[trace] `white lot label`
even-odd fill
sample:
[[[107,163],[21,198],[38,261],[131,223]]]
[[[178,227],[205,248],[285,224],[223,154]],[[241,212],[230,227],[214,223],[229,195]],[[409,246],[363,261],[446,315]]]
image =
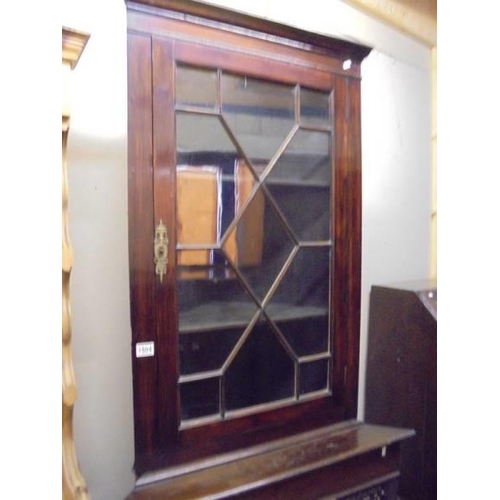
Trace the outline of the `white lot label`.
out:
[[[154,343],[155,342],[152,341],[148,342],[141,342],[136,344],[136,356],[137,358],[144,357],[149,357],[154,356]]]

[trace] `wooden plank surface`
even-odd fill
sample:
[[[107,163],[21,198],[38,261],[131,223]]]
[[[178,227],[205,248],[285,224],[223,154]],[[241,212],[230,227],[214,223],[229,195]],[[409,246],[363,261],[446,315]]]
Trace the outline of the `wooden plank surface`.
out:
[[[165,472],[165,478],[152,484],[144,484],[147,480],[155,479],[154,475],[144,477],[136,489],[129,498],[138,500],[164,498],[181,499],[204,498],[225,498],[249,492],[336,464],[340,465],[347,460],[358,459],[364,455],[385,459],[388,447],[415,434],[410,430],[368,425],[352,421],[347,424],[335,425],[249,449],[243,454],[229,455],[224,462],[212,465],[210,460],[200,462],[199,466],[181,467]]]

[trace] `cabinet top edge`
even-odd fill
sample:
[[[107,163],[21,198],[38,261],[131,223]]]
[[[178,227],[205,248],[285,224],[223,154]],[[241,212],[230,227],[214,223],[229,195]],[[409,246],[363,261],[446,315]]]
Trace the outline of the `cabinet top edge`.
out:
[[[128,11],[148,12],[159,15],[162,11],[181,18],[186,21],[191,21],[212,26],[216,23],[228,26],[234,26],[248,30],[247,35],[252,36],[252,32],[278,37],[301,43],[311,51],[318,50],[335,56],[353,60],[354,62],[359,63],[371,52],[372,48],[367,46],[317,33],[311,32],[263,18],[253,16],[236,11],[192,0],[124,0]]]
[[[371,288],[385,288],[394,289],[412,292],[417,292],[431,290],[437,290],[437,279],[421,279],[423,280],[404,281],[398,282],[394,282],[379,284],[373,284]]]

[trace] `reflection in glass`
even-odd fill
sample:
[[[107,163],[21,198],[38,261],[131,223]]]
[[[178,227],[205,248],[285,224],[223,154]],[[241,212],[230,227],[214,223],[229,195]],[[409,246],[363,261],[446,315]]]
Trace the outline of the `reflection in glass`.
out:
[[[326,359],[319,360],[300,364],[300,394],[303,395],[307,393],[328,389],[328,370],[329,360]]]
[[[208,108],[216,109],[217,99],[217,77],[216,70],[203,69],[186,66],[177,66],[176,71],[176,103],[179,105],[193,106],[205,109]]]
[[[267,293],[285,264],[294,247],[294,243],[275,211],[271,206],[261,190],[258,190],[245,208],[240,219],[229,234],[228,238],[223,248],[231,262],[238,268],[255,294],[262,300]]]
[[[300,241],[330,240],[330,225],[331,171],[330,132],[311,131],[299,129],[294,136],[265,179],[264,183],[271,193],[294,232],[295,237]]]
[[[330,350],[330,277],[332,239],[331,228],[331,163],[332,122],[328,93],[221,72],[219,97],[217,71],[178,66],[176,70],[176,222],[176,298],[178,310],[181,418],[187,420],[208,416],[223,419],[226,413],[262,404],[282,401],[326,389],[328,385]]]
[[[226,372],[225,377],[225,401],[227,410],[234,410],[282,399],[294,397],[294,363],[266,321],[260,321],[254,328]]]
[[[236,328],[224,328],[219,325],[216,330],[197,331],[192,333],[182,333],[179,338],[180,362],[180,371],[181,375],[206,372],[221,369],[224,363],[244,331],[244,327]],[[197,314],[201,313],[208,320],[209,316],[214,314],[213,308],[214,304],[210,304],[201,307]],[[240,314],[240,309],[235,303],[223,305],[225,309],[229,309],[231,306],[236,309],[237,314]],[[203,309],[206,313],[206,315],[202,313]],[[223,306],[222,302],[219,306]]]
[[[222,114],[247,156],[252,162],[267,164],[274,155],[294,126],[295,120],[295,111],[294,86],[268,82],[248,77],[223,73],[221,80],[222,106]]]
[[[240,212],[251,194],[256,182],[250,169],[244,161],[225,160],[221,158],[218,166],[197,165],[193,162],[189,165],[178,165],[177,170],[177,201],[178,243],[190,245],[199,244],[212,245],[220,242],[223,236],[234,219]]]
[[[310,248],[300,248],[265,310],[269,318],[275,323],[295,352],[299,356],[328,352],[329,326],[329,303],[330,247],[312,247]]]
[[[182,420],[186,420],[196,418],[212,415],[220,413],[220,378],[210,378],[207,379],[181,383],[180,386],[181,416]]]
[[[197,244],[212,245],[220,241],[223,234],[233,220],[237,211],[253,186],[254,179],[250,170],[246,163],[238,158],[237,150],[223,127],[218,117],[214,116],[185,113],[177,113],[177,242],[182,245],[193,245]],[[198,255],[192,254],[200,265],[212,263],[208,260],[208,252],[199,250]],[[189,264],[182,256],[180,264]],[[203,138],[209,132],[209,139]]]
[[[219,208],[220,168],[212,166],[179,165],[177,169],[177,239],[180,244],[203,244],[208,245],[217,243],[220,230],[218,216]],[[178,261],[179,265],[188,265],[192,264],[207,265],[211,264],[210,252],[206,250],[181,254]]]
[[[209,267],[197,266],[177,266],[177,298],[179,313],[179,330],[181,335],[185,333],[240,327],[244,329],[250,322],[257,310],[257,306],[236,277],[234,272],[218,249],[212,252],[213,265]],[[189,250],[177,251],[187,254],[197,252]]]
[[[324,92],[300,87],[300,121],[301,125],[318,126],[329,127],[331,122],[330,119],[329,106],[329,92]]]
[[[217,158],[221,155],[226,157],[231,156],[233,159],[238,156],[237,150],[234,144],[224,128],[218,116],[202,114],[182,112],[176,112],[177,164],[187,163],[189,164],[191,160],[196,161],[202,152],[206,154],[210,152],[217,154]]]

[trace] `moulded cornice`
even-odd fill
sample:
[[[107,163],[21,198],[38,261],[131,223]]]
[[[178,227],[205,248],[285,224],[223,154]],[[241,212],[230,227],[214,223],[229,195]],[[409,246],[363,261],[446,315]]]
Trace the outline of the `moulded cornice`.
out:
[[[297,42],[305,47],[311,47],[323,52],[333,53],[340,57],[350,58],[354,61],[359,63],[369,54],[372,49],[363,45],[317,33],[310,32],[294,27],[275,22],[265,18],[260,18],[196,0],[124,0],[129,11],[153,12],[157,15],[168,17],[175,17],[186,21],[210,25],[216,24],[237,27],[247,30],[245,35],[258,37],[259,33],[266,37],[271,36],[276,42],[280,38]]]
[[[70,64],[72,70],[74,69],[81,55],[90,36],[90,35],[84,32],[64,27],[62,27],[62,61]]]

